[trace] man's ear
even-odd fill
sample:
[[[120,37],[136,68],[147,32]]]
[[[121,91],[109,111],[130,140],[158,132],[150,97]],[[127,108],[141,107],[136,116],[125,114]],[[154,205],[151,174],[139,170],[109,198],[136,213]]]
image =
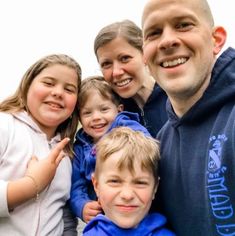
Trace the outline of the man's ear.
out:
[[[98,198],[99,195],[99,188],[97,179],[95,177],[94,173],[92,173],[91,178],[94,189]]]
[[[227,35],[226,30],[221,26],[216,26],[218,27],[214,27],[212,35],[214,42],[214,51],[213,49],[214,55],[216,55],[220,52],[224,45],[226,41]]]

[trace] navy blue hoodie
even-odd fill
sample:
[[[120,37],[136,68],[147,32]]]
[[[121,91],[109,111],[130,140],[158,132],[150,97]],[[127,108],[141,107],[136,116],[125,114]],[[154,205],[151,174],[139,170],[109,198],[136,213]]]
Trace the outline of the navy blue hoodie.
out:
[[[125,99],[121,98],[122,103],[124,104],[124,108],[126,111],[135,112],[139,114],[141,124],[147,128],[151,135],[155,138],[158,132],[166,122],[168,118],[166,110],[166,106],[167,96],[165,92],[156,84],[155,83],[153,90],[151,94],[144,105],[143,109],[140,109],[136,103],[133,98],[131,98]]]
[[[94,172],[96,160],[96,155],[92,138],[84,132],[82,128],[76,133],[76,139],[74,145],[74,149],[75,155],[73,160],[72,169],[73,167],[72,178],[71,194],[70,201],[72,210],[76,216],[82,219],[82,213],[84,205],[88,202],[92,200],[96,200],[96,195],[92,183],[91,178],[91,174]],[[125,112],[120,112],[115,119],[111,126],[107,132],[111,130],[116,127],[123,126],[129,127],[134,130],[143,132],[146,136],[150,136],[150,134],[146,128],[139,123],[139,117],[137,113]]]
[[[165,217],[157,213],[153,213],[155,214],[150,214],[145,217],[139,224],[136,228],[126,229],[121,228],[116,225],[103,215],[99,215],[92,219],[85,228],[83,232],[83,236],[174,236],[176,235],[165,228],[164,229],[166,221]]]
[[[161,199],[161,204],[163,212],[168,219],[177,235],[184,236],[204,236],[227,235],[235,235],[235,49],[229,48],[218,58],[213,69],[210,83],[203,95],[193,107],[182,117],[178,119],[168,102],[167,108],[169,115],[169,120],[159,133],[158,137],[161,142],[161,150],[160,173],[161,181],[158,195]],[[154,207],[156,209],[160,204],[158,201]]]

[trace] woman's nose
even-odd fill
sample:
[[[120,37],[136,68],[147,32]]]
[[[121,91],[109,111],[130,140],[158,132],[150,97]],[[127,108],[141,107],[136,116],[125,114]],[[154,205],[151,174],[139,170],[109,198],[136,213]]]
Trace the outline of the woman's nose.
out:
[[[114,62],[113,65],[113,72],[112,70],[113,77],[116,77],[122,75],[124,72],[122,65],[120,62]]]

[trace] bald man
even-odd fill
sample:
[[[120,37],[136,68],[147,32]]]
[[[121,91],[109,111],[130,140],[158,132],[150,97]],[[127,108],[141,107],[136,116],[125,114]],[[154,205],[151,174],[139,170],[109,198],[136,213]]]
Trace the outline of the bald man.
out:
[[[167,104],[167,110],[169,119],[165,126],[161,129],[157,137],[161,143],[161,159],[160,170],[161,180],[157,200],[153,206],[153,211],[160,205],[164,214],[166,215],[173,230],[180,236],[200,236],[235,235],[235,49],[229,48],[218,56],[226,40],[226,30],[220,26],[215,26],[212,14],[208,4],[205,0],[150,0],[146,5],[143,12],[142,23],[144,42],[144,56],[151,73],[159,85],[167,93],[169,100]]]

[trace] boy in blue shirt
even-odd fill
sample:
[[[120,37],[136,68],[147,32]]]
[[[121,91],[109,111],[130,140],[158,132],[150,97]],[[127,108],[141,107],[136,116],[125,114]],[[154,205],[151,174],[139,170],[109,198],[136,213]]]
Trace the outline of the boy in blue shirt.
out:
[[[79,103],[79,116],[82,127],[77,133],[74,148],[75,156],[73,162],[72,187],[71,190],[71,207],[75,215],[87,223],[98,214],[102,212],[102,208],[98,202],[91,180],[91,174],[94,172],[96,160],[95,144],[103,135],[111,130],[115,127],[122,126],[127,126],[145,133],[146,135],[150,136],[150,135],[146,128],[139,123],[138,113],[122,112],[123,107],[118,96],[113,91],[110,85],[100,76],[94,76],[86,79],[82,80],[81,88],[78,99]]]
[[[96,153],[97,157],[95,171],[92,176],[92,180],[98,199],[105,215],[100,214],[91,220],[85,228],[83,234],[85,236],[97,235],[101,236],[114,235],[123,236],[121,235],[162,236],[171,236],[175,235],[164,227],[166,220],[164,216],[158,213],[148,213],[156,192],[159,180],[158,175],[158,162],[160,156],[158,142],[151,137],[147,137],[141,132],[133,130],[127,127],[119,127],[114,129],[102,137],[96,145]]]

